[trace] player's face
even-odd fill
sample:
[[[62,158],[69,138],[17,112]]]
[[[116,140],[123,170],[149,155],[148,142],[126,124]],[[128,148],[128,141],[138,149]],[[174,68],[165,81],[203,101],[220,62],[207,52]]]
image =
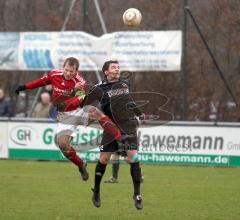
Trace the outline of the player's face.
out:
[[[112,62],[109,66],[108,70],[106,71],[105,72],[107,79],[107,80],[111,82],[112,81],[118,81],[120,77],[120,68],[119,64],[113,63]]]
[[[64,72],[64,78],[67,80],[71,80],[77,73],[76,66],[74,65],[72,66],[67,63],[66,63],[64,67],[63,66]]]

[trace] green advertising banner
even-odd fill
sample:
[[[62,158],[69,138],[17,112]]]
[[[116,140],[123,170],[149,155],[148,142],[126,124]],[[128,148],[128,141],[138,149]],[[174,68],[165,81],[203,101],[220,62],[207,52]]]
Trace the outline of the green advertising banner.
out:
[[[150,153],[139,153],[140,162],[145,163],[166,164],[185,165],[183,164],[196,165],[219,166],[240,166],[240,156],[211,155],[186,155],[178,154],[174,155],[170,154]],[[52,151],[53,150],[28,150],[10,149],[9,154],[10,158],[15,159],[23,158],[24,159],[31,159],[52,160],[66,160],[60,151],[56,150]],[[96,162],[98,159],[100,154],[99,151],[91,151],[89,152],[84,152],[78,153],[81,158],[87,161]],[[121,162],[125,159],[121,158]]]
[[[139,157],[142,163],[171,164],[180,164],[218,166],[240,166],[240,139],[239,135],[240,128],[236,127],[192,126],[185,126],[161,125],[163,126],[145,127],[140,127],[138,131],[139,143]],[[56,123],[39,123],[33,122],[29,123],[15,122],[2,122],[7,129],[7,143],[9,158],[14,159],[32,159],[55,160],[65,160],[55,143],[56,133]],[[91,127],[79,127],[72,143],[80,157],[88,161],[97,161],[99,157],[99,148],[102,131],[99,129]]]

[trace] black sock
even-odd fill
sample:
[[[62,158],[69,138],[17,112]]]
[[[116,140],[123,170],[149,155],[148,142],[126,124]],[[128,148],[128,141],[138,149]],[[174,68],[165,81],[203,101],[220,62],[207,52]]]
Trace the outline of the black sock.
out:
[[[113,160],[112,163],[112,178],[113,176],[116,180],[118,178],[119,164],[119,160]]]
[[[95,192],[99,192],[100,190],[100,185],[103,174],[104,175],[107,164],[102,164],[99,160],[98,162],[95,169],[95,181],[94,188]]]
[[[132,163],[130,164],[131,168],[130,170],[131,174],[134,187],[134,195],[140,195],[140,190],[141,174],[141,170],[139,162],[135,162],[137,163]]]

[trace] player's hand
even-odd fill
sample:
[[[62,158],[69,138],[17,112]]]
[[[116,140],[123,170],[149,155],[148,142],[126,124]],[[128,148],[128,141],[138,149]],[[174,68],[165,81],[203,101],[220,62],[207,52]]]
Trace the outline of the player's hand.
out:
[[[26,86],[25,85],[22,85],[18,86],[18,87],[15,91],[16,94],[19,95],[19,92],[22,91],[26,90]]]
[[[142,113],[139,117],[140,120],[142,121],[146,119],[146,117],[145,113]]]

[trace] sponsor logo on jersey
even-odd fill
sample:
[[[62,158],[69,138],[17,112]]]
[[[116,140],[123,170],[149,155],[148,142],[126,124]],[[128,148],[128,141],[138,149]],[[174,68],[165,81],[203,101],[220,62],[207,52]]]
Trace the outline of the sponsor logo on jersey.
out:
[[[60,89],[57,87],[53,87],[53,90],[57,92],[59,92],[65,95],[71,95],[72,93],[72,89],[68,90]]]
[[[120,95],[125,94],[129,94],[129,89],[127,88],[119,88],[121,89],[116,89],[108,91],[107,93],[109,97],[117,96]]]

